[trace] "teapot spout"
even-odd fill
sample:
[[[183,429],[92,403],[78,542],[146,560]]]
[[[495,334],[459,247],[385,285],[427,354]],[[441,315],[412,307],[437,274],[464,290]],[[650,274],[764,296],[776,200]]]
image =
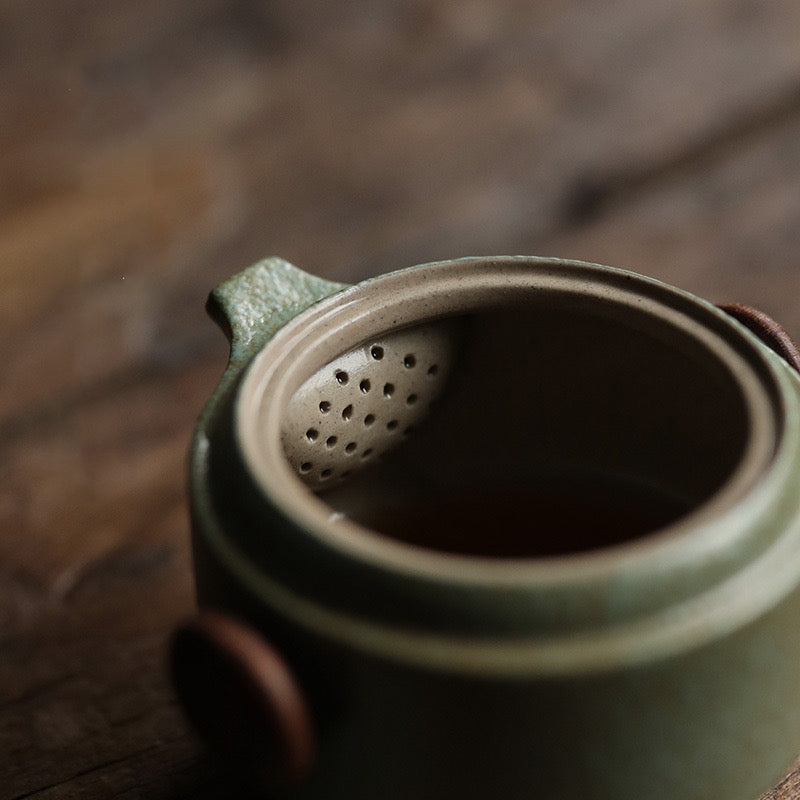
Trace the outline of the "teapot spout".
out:
[[[263,347],[283,325],[313,304],[330,295],[347,288],[348,284],[333,282],[307,273],[279,257],[270,257],[258,262],[224,282],[211,292],[206,306],[209,314],[223,330],[231,345],[230,363],[242,366]]]

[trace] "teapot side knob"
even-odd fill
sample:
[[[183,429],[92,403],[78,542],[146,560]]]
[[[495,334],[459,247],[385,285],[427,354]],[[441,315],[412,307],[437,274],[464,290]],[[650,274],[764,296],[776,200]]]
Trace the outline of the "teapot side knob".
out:
[[[313,720],[304,694],[287,664],[277,651],[252,629],[231,617],[216,611],[205,611],[176,630],[171,640],[170,663],[173,685],[188,719],[203,738],[235,767],[239,768],[259,784],[271,788],[296,784],[308,773],[314,760],[316,740]]]
[[[800,373],[800,351],[791,337],[781,325],[769,316],[758,309],[738,303],[722,304],[718,307],[742,324],[781,357],[796,370]]]

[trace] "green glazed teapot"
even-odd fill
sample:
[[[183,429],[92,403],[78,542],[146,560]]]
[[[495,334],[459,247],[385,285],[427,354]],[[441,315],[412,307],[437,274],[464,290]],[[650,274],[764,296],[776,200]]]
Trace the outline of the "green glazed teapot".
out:
[[[527,257],[462,259],[413,267],[347,287],[311,276],[275,257],[259,263],[214,290],[209,308],[231,338],[230,364],[199,420],[191,449],[190,495],[199,617],[178,630],[171,645],[175,687],[191,721],[273,797],[303,800],[523,800],[751,800],[780,778],[800,750],[800,388],[798,352],[779,326],[741,305],[723,310],[680,290],[627,271],[579,262]]]

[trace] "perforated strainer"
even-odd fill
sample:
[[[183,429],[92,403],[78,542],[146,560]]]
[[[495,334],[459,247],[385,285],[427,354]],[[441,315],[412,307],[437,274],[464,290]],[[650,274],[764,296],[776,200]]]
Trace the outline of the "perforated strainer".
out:
[[[373,339],[342,355],[320,369],[303,383],[293,396],[285,415],[282,437],[285,452],[295,471],[308,486],[319,489],[341,482],[399,444],[425,415],[445,384],[450,370],[453,351],[453,326],[444,321],[389,334]]]

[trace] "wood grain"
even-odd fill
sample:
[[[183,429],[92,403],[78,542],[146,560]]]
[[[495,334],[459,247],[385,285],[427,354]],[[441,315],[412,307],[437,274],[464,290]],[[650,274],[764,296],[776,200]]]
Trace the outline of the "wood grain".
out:
[[[736,300],[760,306],[800,336],[800,6],[790,0],[622,0],[590,5],[575,0],[321,4],[307,0],[258,3],[251,0],[113,0],[107,3],[32,0],[0,3],[0,317],[3,365],[0,389],[0,798],[230,797],[230,777],[198,748],[178,712],[164,676],[164,643],[175,622],[193,609],[183,473],[191,426],[224,365],[226,346],[201,309],[211,287],[258,257],[275,253],[328,278],[347,281],[418,262],[457,255],[519,252],[576,257],[637,269],[719,301]],[[765,799],[800,798],[796,771]]]

